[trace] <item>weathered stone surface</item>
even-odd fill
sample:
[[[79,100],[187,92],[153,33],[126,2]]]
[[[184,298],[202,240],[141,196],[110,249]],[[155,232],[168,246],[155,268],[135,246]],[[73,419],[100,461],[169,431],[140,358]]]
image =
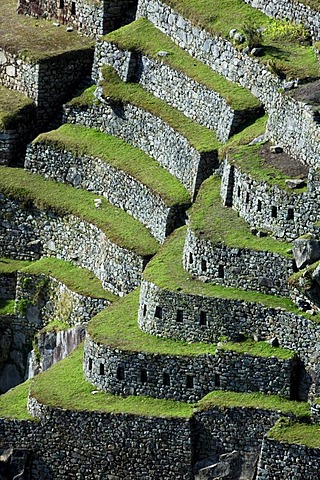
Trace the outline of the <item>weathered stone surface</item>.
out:
[[[302,269],[308,265],[310,265],[320,259],[320,241],[314,237],[308,236],[310,238],[299,238],[294,241],[293,253],[296,262],[297,268]]]

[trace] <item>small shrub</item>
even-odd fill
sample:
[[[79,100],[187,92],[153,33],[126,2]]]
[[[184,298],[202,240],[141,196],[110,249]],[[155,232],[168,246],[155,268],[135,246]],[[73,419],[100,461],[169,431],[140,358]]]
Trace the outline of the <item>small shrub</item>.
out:
[[[302,24],[293,24],[288,21],[284,20],[272,20],[266,28],[264,32],[269,39],[278,41],[287,42],[297,41],[302,44],[311,44],[311,36],[309,32],[305,28]]]
[[[250,49],[261,47],[262,43],[262,34],[261,30],[254,25],[252,25],[248,23],[245,23],[243,27],[243,31],[245,35],[249,49],[252,50]]]

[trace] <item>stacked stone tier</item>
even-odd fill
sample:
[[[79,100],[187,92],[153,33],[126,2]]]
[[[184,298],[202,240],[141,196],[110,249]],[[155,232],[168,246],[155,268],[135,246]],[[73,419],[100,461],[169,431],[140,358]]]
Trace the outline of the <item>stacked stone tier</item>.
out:
[[[57,130],[41,135],[28,147],[25,164],[26,169],[52,179],[94,192],[107,198],[109,202],[127,212],[146,226],[160,242],[177,227],[184,223],[185,211],[190,205],[190,196],[182,185],[154,160],[139,149],[132,147],[116,137],[92,129],[70,124],[65,124]]]

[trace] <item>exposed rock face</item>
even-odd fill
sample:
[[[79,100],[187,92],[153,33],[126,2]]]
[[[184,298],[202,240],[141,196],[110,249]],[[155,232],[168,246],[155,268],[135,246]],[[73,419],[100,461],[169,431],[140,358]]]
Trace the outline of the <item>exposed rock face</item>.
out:
[[[294,243],[293,252],[296,263],[298,269],[302,269],[308,265],[310,265],[320,259],[320,241],[316,239],[311,235],[304,238],[302,237],[295,240]]]

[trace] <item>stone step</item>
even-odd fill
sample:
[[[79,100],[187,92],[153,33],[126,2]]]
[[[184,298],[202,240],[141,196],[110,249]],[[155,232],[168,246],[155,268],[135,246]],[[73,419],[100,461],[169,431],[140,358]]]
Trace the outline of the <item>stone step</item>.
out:
[[[20,170],[0,166],[0,183],[2,214],[0,236],[1,255],[29,260],[37,259],[41,256],[55,256],[72,262],[93,272],[102,282],[104,289],[110,289],[114,293],[122,295],[139,285],[142,271],[150,258],[158,249],[158,243],[146,228],[139,222],[120,209],[111,205],[105,198],[91,193],[45,179],[41,176]]]
[[[146,226],[160,243],[177,227],[184,224],[185,210],[190,206],[191,200],[189,194],[176,178],[171,175],[153,159],[140,150],[117,138],[101,132],[81,126],[69,124],[65,124],[57,130],[42,134],[32,143],[28,146],[25,163],[26,169],[57,181],[67,183],[75,187],[89,190],[107,198],[109,202],[127,212]]]
[[[103,132],[118,136],[132,145],[141,149],[156,160],[172,175],[182,183],[193,198],[203,180],[209,176],[218,164],[217,152],[221,144],[217,139],[215,133],[204,127],[199,125],[148,92],[143,89],[140,85],[122,82],[112,67],[104,66],[104,79],[94,96],[94,88],[84,92],[82,96],[74,99],[65,106],[65,120],[69,123],[75,123],[98,129]]]
[[[101,40],[97,42],[93,70],[94,80],[99,81],[101,67],[106,64],[115,68],[123,81],[131,81],[140,83],[144,88],[153,94],[184,113],[188,117],[202,125],[216,131],[220,141],[226,142],[229,137],[242,129],[244,124],[251,122],[263,111],[259,102],[250,92],[230,82],[199,61],[193,58],[185,51],[172,42],[169,37],[161,32],[145,19],[140,19],[127,26],[106,36]]]

